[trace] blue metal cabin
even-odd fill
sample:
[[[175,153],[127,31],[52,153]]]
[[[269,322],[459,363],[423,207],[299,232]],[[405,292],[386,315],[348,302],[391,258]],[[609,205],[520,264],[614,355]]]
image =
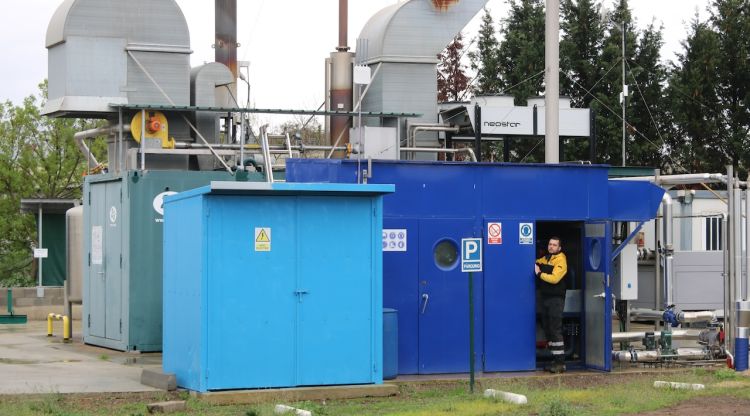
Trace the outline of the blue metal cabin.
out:
[[[393,185],[306,184],[276,184],[212,181],[211,185],[165,198],[164,247],[164,302],[163,369],[176,375],[178,385],[195,391],[315,385],[382,383],[382,259],[381,254],[382,194],[393,192]]]
[[[373,161],[367,183],[395,184],[397,192],[384,198],[384,307],[398,309],[399,374],[455,373],[468,371],[469,342],[468,292],[466,276],[461,273],[457,251],[462,237],[483,237],[484,272],[475,276],[476,370],[487,372],[533,370],[537,367],[534,260],[538,257],[537,242],[546,249],[546,240],[553,235],[562,235],[570,269],[568,293],[576,296],[579,306],[571,315],[579,321],[578,358],[588,368],[606,370],[611,368],[611,319],[610,259],[612,251],[611,222],[616,221],[645,221],[654,217],[664,191],[652,184],[629,182],[609,182],[607,166],[587,165],[495,164],[436,162]],[[356,183],[368,165],[365,161],[296,159],[287,161],[287,180],[291,182],[333,182]],[[488,244],[489,223],[499,223],[502,230],[500,243]],[[521,235],[522,229],[531,235]]]

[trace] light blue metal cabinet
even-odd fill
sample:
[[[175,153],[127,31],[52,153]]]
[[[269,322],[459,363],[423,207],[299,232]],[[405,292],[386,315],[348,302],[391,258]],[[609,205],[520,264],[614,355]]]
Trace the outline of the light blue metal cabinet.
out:
[[[176,374],[178,385],[195,391],[316,385],[382,383],[382,195],[393,191],[393,185],[306,184],[274,184],[214,182],[209,186],[165,198],[164,259],[164,316],[163,371]]]

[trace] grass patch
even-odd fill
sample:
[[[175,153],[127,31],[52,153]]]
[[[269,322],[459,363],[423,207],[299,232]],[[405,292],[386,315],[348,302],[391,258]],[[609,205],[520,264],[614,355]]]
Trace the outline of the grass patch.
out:
[[[687,400],[714,397],[730,398],[746,405],[750,402],[750,388],[742,387],[745,383],[750,387],[750,379],[727,371],[686,370],[679,372],[656,373],[643,375],[586,373],[561,377],[529,377],[510,379],[481,379],[474,394],[469,394],[466,380],[437,384],[402,384],[398,397],[327,401],[287,402],[282,400],[256,405],[215,406],[183,393],[153,393],[137,395],[97,395],[89,398],[76,395],[49,394],[34,396],[0,397],[0,415],[19,415],[84,416],[105,414],[109,416],[147,416],[145,405],[153,401],[187,399],[188,411],[176,415],[237,416],[272,416],[274,404],[282,403],[312,411],[315,416],[342,416],[361,415],[384,416],[491,416],[514,415],[559,416],[610,416],[640,413],[673,407]],[[526,395],[529,401],[527,405],[513,405],[497,399],[485,399],[481,395],[486,387]],[[706,384],[706,390],[695,391],[656,389],[652,386],[654,380],[674,381]],[[738,415],[745,411],[746,407],[738,408]]]

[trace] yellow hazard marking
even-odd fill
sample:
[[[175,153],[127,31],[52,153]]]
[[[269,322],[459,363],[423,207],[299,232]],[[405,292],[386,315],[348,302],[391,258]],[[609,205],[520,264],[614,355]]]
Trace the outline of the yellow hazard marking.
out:
[[[271,252],[271,227],[255,227],[255,239],[254,246],[256,252]]]
[[[256,239],[256,242],[270,242],[270,240],[267,235],[264,229],[261,229],[261,230]]]

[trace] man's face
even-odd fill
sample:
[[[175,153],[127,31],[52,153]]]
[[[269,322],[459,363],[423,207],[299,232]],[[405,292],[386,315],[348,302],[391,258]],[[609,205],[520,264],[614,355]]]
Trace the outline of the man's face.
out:
[[[550,239],[548,243],[548,250],[549,254],[555,254],[559,253],[561,249],[560,242],[559,240],[554,239]]]

